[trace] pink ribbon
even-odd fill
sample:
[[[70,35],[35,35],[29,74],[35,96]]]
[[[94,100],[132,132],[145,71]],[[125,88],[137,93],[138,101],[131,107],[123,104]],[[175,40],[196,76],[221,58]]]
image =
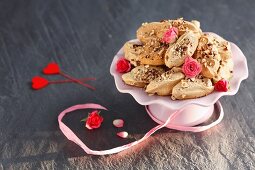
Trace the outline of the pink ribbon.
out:
[[[222,119],[224,114],[223,111],[220,111],[220,114],[217,120],[208,125],[203,126],[189,127],[173,125],[168,124],[181,112],[177,111],[170,115],[164,124],[162,124],[158,125],[147,132],[142,138],[138,140],[125,145],[106,150],[96,151],[98,150],[93,150],[89,148],[76,136],[72,130],[65,125],[62,121],[63,118],[66,114],[76,110],[85,109],[100,109],[107,110],[106,108],[98,104],[90,103],[87,104],[85,104],[75,105],[66,109],[60,113],[58,117],[59,127],[65,136],[70,140],[74,142],[82,148],[87,154],[98,155],[105,155],[112,154],[120,152],[140,143],[145,140],[158,130],[166,126],[172,129],[183,131],[200,132],[208,129],[214,126],[219,123]]]

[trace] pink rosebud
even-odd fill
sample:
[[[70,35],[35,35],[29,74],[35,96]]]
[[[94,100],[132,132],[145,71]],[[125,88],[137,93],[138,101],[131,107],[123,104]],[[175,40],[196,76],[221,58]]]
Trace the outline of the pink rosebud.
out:
[[[120,58],[117,62],[116,66],[116,70],[120,73],[125,73],[130,71],[131,67],[131,65],[129,61],[123,58]]]
[[[182,71],[185,75],[185,76],[189,78],[193,78],[199,74],[202,70],[201,66],[196,60],[191,57],[189,57],[189,56],[185,58],[185,61],[182,67]]]
[[[173,28],[169,28],[164,34],[162,40],[163,43],[173,43],[177,40],[178,36],[178,29],[175,27],[171,27]]]
[[[221,79],[223,80],[219,80],[216,84],[215,82],[214,88],[216,91],[227,92],[228,90],[228,83],[225,79]]]

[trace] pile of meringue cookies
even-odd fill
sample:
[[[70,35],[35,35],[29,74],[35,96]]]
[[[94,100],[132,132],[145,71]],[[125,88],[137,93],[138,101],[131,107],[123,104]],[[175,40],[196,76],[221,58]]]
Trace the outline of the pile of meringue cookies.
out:
[[[230,43],[217,35],[208,33],[203,33],[200,27],[200,22],[193,20],[191,22],[183,20],[183,17],[175,20],[164,20],[159,22],[143,23],[141,27],[137,30],[137,39],[140,41],[130,41],[125,43],[124,48],[124,56],[126,61],[127,59],[132,66],[130,71],[122,75],[123,81],[128,85],[144,88],[146,92],[150,95],[170,96],[174,100],[190,99],[205,96],[211,93],[216,89],[216,85],[220,87],[219,90],[226,91],[229,89],[229,82],[233,74],[233,61],[231,55]]]

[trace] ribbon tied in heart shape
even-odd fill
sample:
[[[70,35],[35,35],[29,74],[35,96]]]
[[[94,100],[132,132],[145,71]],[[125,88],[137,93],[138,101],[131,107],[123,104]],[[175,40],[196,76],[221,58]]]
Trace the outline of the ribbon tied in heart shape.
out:
[[[67,114],[71,112],[76,110],[87,109],[100,109],[107,110],[106,108],[98,104],[90,103],[86,103],[88,104],[81,104],[72,106],[66,109],[59,114],[58,119],[59,127],[65,136],[70,140],[74,142],[82,148],[87,154],[98,155],[105,155],[117,153],[127,149],[140,143],[145,140],[158,130],[169,125],[173,119],[174,120],[181,112],[181,110],[175,112],[168,117],[165,123],[158,125],[150,130],[140,139],[136,141],[129,143],[125,145],[106,150],[99,151],[91,149],[78,138],[71,129],[62,122],[63,117]],[[174,129],[183,131],[200,132],[208,129],[218,124],[222,119],[224,115],[224,113],[222,109],[219,113],[219,116],[215,121],[208,125],[191,127],[174,125],[171,126],[171,129]],[[220,107],[222,106],[219,103]]]

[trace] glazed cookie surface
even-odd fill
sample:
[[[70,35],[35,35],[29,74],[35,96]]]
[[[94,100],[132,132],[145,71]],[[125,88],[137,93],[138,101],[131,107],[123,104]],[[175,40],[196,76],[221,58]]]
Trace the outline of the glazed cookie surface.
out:
[[[204,78],[206,79],[197,79],[197,78],[193,80],[193,81],[189,79],[187,80],[181,80],[177,85],[173,87],[172,94],[172,98],[175,99],[189,99],[196,98],[200,97],[205,96],[213,92],[214,88],[210,79]]]
[[[168,71],[164,73],[159,77],[150,82],[146,88],[146,92],[151,94],[155,94],[163,96],[167,95],[171,95],[173,87],[178,83],[185,77],[183,73],[181,72],[177,72],[175,73],[171,71]]]
[[[138,44],[130,43],[132,42],[126,42],[124,46],[124,55],[127,60],[129,60],[132,65],[137,66],[141,64],[142,65],[153,65],[157,66],[164,65],[164,59],[165,53],[167,49],[167,46],[162,45],[159,43],[154,43],[142,45]]]
[[[201,63],[202,67],[202,71],[201,73],[204,77],[211,78],[215,81],[217,81],[221,79],[225,79],[229,80],[231,78],[233,69],[233,63],[231,57],[230,43],[221,38],[215,36],[211,34],[203,34],[199,40],[199,43],[196,51],[194,55],[194,59],[195,58]]]
[[[175,43],[171,46],[170,46],[166,52],[165,57],[165,65],[170,68],[174,67],[175,66],[180,66],[183,64],[186,57],[187,56],[192,56],[194,53],[198,45],[198,43],[199,37],[191,31],[187,32],[180,37],[179,38],[176,43]]]
[[[134,68],[128,73],[123,74],[122,77],[123,80],[126,84],[131,85],[138,87],[144,87],[153,80],[161,75],[164,71],[164,69],[160,67],[151,66],[147,65],[141,65]]]

